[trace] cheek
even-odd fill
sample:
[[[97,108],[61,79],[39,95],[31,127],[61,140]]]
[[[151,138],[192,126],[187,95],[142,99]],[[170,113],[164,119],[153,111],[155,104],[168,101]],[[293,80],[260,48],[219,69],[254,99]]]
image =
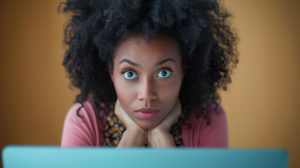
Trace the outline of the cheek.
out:
[[[114,83],[115,88],[117,96],[117,97],[119,100],[120,104],[124,109],[126,111],[131,111],[130,107],[132,102],[134,101],[134,98],[135,92],[134,88],[128,86],[128,83],[125,83],[127,82],[121,79],[116,79]]]
[[[178,99],[181,86],[181,80],[176,78],[173,80],[171,80],[165,83],[161,83],[159,87],[160,88],[159,90],[160,96],[164,98],[165,99]]]
[[[173,100],[174,99],[178,99],[179,93],[179,88],[173,87],[169,87],[171,86],[167,87],[164,89],[159,91],[159,96],[163,101],[168,102]]]
[[[160,88],[159,93],[160,98],[163,103],[163,109],[166,111],[171,111],[174,106],[179,98],[179,94],[181,86],[181,83],[171,83],[173,84],[169,84]]]

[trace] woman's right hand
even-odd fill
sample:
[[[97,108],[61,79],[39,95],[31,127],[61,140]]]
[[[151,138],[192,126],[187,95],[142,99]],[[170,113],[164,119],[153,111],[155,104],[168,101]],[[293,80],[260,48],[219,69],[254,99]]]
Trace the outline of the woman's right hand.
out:
[[[122,123],[123,123],[127,130],[141,130],[143,129],[139,127],[133,120],[125,111],[122,107],[119,102],[119,100],[117,100],[115,106],[115,113],[118,118],[119,119],[120,119]]]
[[[118,147],[124,147],[139,146],[143,146],[145,143],[147,139],[147,131],[146,131],[137,125],[133,119],[128,115],[122,107],[119,102],[119,100],[117,100],[115,106],[115,113],[118,118],[119,118],[126,128],[126,130],[123,134],[120,142],[119,143]]]

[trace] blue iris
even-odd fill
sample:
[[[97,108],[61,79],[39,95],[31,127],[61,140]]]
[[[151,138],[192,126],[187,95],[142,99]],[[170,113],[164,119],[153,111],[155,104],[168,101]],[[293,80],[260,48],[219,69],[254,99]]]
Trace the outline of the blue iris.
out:
[[[138,75],[134,72],[132,71],[127,71],[122,75],[126,78],[124,79],[131,80],[132,80],[136,78],[137,76]]]
[[[160,78],[167,78],[171,76],[171,71],[166,69],[165,70],[161,70],[158,74],[157,77]]]

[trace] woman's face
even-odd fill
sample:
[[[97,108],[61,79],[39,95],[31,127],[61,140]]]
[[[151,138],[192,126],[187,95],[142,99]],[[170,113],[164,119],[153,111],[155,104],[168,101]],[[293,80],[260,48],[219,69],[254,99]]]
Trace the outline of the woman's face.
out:
[[[179,93],[183,77],[183,73],[181,61],[181,56],[177,44],[173,39],[161,36],[155,38],[147,42],[142,36],[132,36],[121,41],[117,47],[114,54],[113,67],[111,70],[111,76],[120,104],[130,117],[143,129],[149,129],[153,128],[163,121],[166,116],[173,111],[175,105],[179,99]],[[143,108],[150,109],[150,111],[139,112]],[[155,111],[155,113],[151,113],[151,109]]]

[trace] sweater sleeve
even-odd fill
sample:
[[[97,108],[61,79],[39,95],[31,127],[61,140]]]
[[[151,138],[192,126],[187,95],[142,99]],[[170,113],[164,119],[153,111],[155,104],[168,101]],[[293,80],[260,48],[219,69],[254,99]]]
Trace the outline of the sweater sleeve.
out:
[[[206,148],[224,147],[228,147],[228,138],[227,123],[226,114],[220,104],[217,109],[213,108],[216,106],[211,106],[208,116],[208,118],[198,118],[194,115],[191,114],[187,121],[188,122],[190,126],[188,127],[183,127],[182,133],[183,137],[183,140],[186,147],[202,147]],[[211,121],[208,125],[207,121]]]
[[[62,134],[61,145],[63,147],[87,146],[99,146],[99,134],[98,127],[95,114],[92,107],[90,103],[85,102],[82,107],[82,105],[78,103],[77,103],[72,106],[68,112],[65,118]],[[79,112],[79,117],[77,114],[77,110],[79,109],[78,114]]]
[[[201,147],[228,147],[228,138],[227,119],[226,114],[222,107],[220,106],[219,106],[217,111],[218,111],[216,115],[216,113],[212,113],[210,116],[210,125],[206,125],[206,123],[204,122],[202,122],[202,126],[198,133],[199,133],[198,146]]]

